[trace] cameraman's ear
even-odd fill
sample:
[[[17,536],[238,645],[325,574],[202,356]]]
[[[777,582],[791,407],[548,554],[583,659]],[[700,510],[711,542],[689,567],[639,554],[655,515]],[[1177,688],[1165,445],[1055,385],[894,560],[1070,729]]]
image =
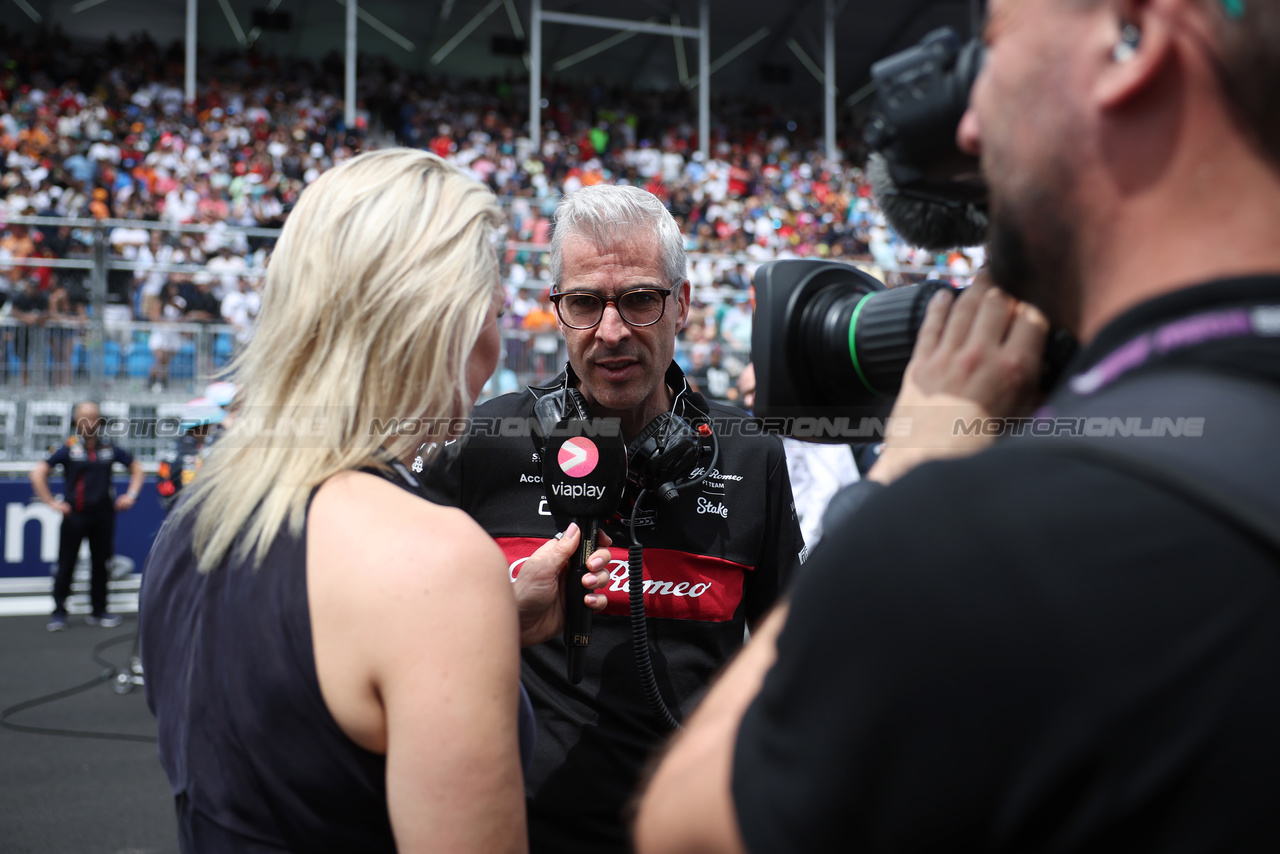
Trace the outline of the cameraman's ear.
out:
[[[1095,97],[1099,107],[1104,110],[1122,109],[1152,87],[1172,57],[1175,47],[1169,22],[1158,8],[1159,3],[1134,1],[1117,3],[1126,12],[1125,16],[1111,19],[1106,26],[1106,56],[1096,80]]]

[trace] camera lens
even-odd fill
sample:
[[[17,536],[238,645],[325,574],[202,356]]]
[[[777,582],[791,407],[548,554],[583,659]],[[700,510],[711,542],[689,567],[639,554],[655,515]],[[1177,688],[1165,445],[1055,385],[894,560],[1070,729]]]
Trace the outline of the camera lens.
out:
[[[899,390],[929,298],[946,284],[939,281],[887,290],[878,280],[852,266],[830,262],[789,260],[766,263],[756,272],[757,314],[753,332],[757,379],[756,409],[759,415],[772,416],[863,417],[878,412]]]
[[[862,388],[874,395],[892,396],[897,394],[930,298],[939,288],[950,288],[945,283],[930,281],[922,284],[869,293],[857,300],[847,324],[846,361],[850,364]]]
[[[804,342],[805,362],[818,390],[823,398],[832,402],[849,400],[851,392],[859,397],[889,397],[898,393],[928,301],[937,290],[949,286],[936,281],[889,290],[864,290],[866,284],[853,280],[829,284],[819,290],[801,311],[798,340]]]
[[[754,274],[757,308],[753,330],[753,357],[756,373],[755,413],[764,419],[782,418],[778,429],[790,436],[789,418],[829,425],[801,436],[813,441],[848,442],[848,435],[828,429],[842,419],[849,425],[886,415],[892,398],[897,395],[931,298],[938,290],[952,287],[941,280],[886,290],[878,280],[850,265],[814,260],[777,260],[762,265]],[[1047,389],[1054,383],[1074,351],[1076,345],[1067,332],[1054,329],[1046,346],[1041,388]]]

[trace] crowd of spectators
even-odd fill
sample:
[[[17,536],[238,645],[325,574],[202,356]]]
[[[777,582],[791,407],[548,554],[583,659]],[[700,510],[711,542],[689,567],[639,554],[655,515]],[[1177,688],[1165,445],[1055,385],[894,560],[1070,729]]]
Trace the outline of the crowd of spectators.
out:
[[[557,350],[538,333],[553,331],[545,253],[551,216],[561,194],[601,181],[637,183],[664,199],[686,235],[695,300],[679,357],[689,371],[728,393],[750,347],[750,277],[760,262],[779,257],[833,258],[876,265],[890,277],[904,265],[943,266],[963,276],[978,259],[957,252],[944,258],[905,246],[886,225],[855,160],[829,161],[820,148],[816,118],[722,97],[714,102],[709,157],[701,155],[693,103],[686,95],[548,83],[542,144],[535,150],[527,134],[527,80],[455,81],[412,74],[384,60],[361,59],[356,126],[344,125],[340,57],[313,62],[242,53],[200,56],[198,99],[187,106],[181,87],[183,53],[178,44],[164,50],[144,35],[79,49],[56,31],[29,45],[0,31],[0,217],[38,216],[133,220],[141,225],[108,230],[111,253],[143,267],[110,275],[106,322],[230,322],[238,347],[248,340],[270,243],[226,229],[228,225],[277,227],[302,189],[326,169],[366,148],[400,143],[430,149],[467,169],[495,190],[509,214],[504,270],[512,298],[507,323],[525,331],[516,354],[533,373],[554,370]],[[7,265],[5,260],[29,256],[87,258],[92,238],[87,229],[9,226],[0,235],[0,295],[20,322],[83,317],[88,302],[83,272]],[[151,335],[151,381],[159,386],[180,335],[159,329]],[[208,226],[204,233],[144,229],[141,223]],[[197,265],[203,272],[164,272],[170,264]]]

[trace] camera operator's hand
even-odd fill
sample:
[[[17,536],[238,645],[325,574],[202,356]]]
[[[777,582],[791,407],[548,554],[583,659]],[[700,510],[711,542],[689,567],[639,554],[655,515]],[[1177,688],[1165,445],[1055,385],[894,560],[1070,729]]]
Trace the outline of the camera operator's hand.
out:
[[[960,423],[971,425],[974,419],[1016,415],[1034,403],[1049,323],[1042,313],[1032,305],[1017,301],[992,285],[984,272],[958,298],[942,290],[930,301],[892,415],[900,429],[891,429],[880,457],[867,477],[887,484],[918,464],[929,460],[969,455],[995,441],[981,429],[960,430]]]
[[[513,587],[520,619],[521,645],[527,647],[549,640],[562,632],[564,617],[564,600],[563,585],[568,582],[565,576],[566,567],[579,545],[581,533],[576,524],[570,524],[562,536],[548,541],[521,565]],[[587,606],[594,611],[602,611],[608,602],[604,593],[585,593],[609,584],[608,563],[612,559],[608,546],[612,540],[601,530],[597,535],[597,547],[588,560],[589,571],[581,580]]]

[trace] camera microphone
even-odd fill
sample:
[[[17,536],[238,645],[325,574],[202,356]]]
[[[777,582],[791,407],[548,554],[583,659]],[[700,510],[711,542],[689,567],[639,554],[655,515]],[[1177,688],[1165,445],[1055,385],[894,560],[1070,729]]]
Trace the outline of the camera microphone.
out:
[[[618,422],[585,417],[585,402],[576,390],[569,389],[566,396],[576,397],[567,414],[549,432],[541,454],[542,474],[548,507],[558,526],[565,527],[570,521],[578,524],[581,539],[566,571],[564,583],[564,637],[568,681],[577,685],[584,677],[586,652],[591,640],[591,612],[585,603],[581,579],[588,571],[587,560],[595,550],[599,523],[614,513],[623,495],[627,478],[626,451]]]
[[[943,28],[930,32],[919,44],[874,63],[871,72],[877,91],[874,110],[864,129],[864,140],[872,153],[866,168],[874,199],[892,226],[909,244],[936,251],[983,244],[987,233],[987,188],[978,159],[960,150],[955,135],[968,105],[969,93],[983,63],[984,51],[977,39],[964,42],[954,30]]]
[[[909,244],[933,251],[946,251],[954,248],[979,245],[986,241],[989,220],[984,207],[972,201],[949,200],[942,197],[900,188],[894,179],[888,163],[882,154],[874,151],[869,157],[866,171],[874,200],[883,213],[890,226]]]

